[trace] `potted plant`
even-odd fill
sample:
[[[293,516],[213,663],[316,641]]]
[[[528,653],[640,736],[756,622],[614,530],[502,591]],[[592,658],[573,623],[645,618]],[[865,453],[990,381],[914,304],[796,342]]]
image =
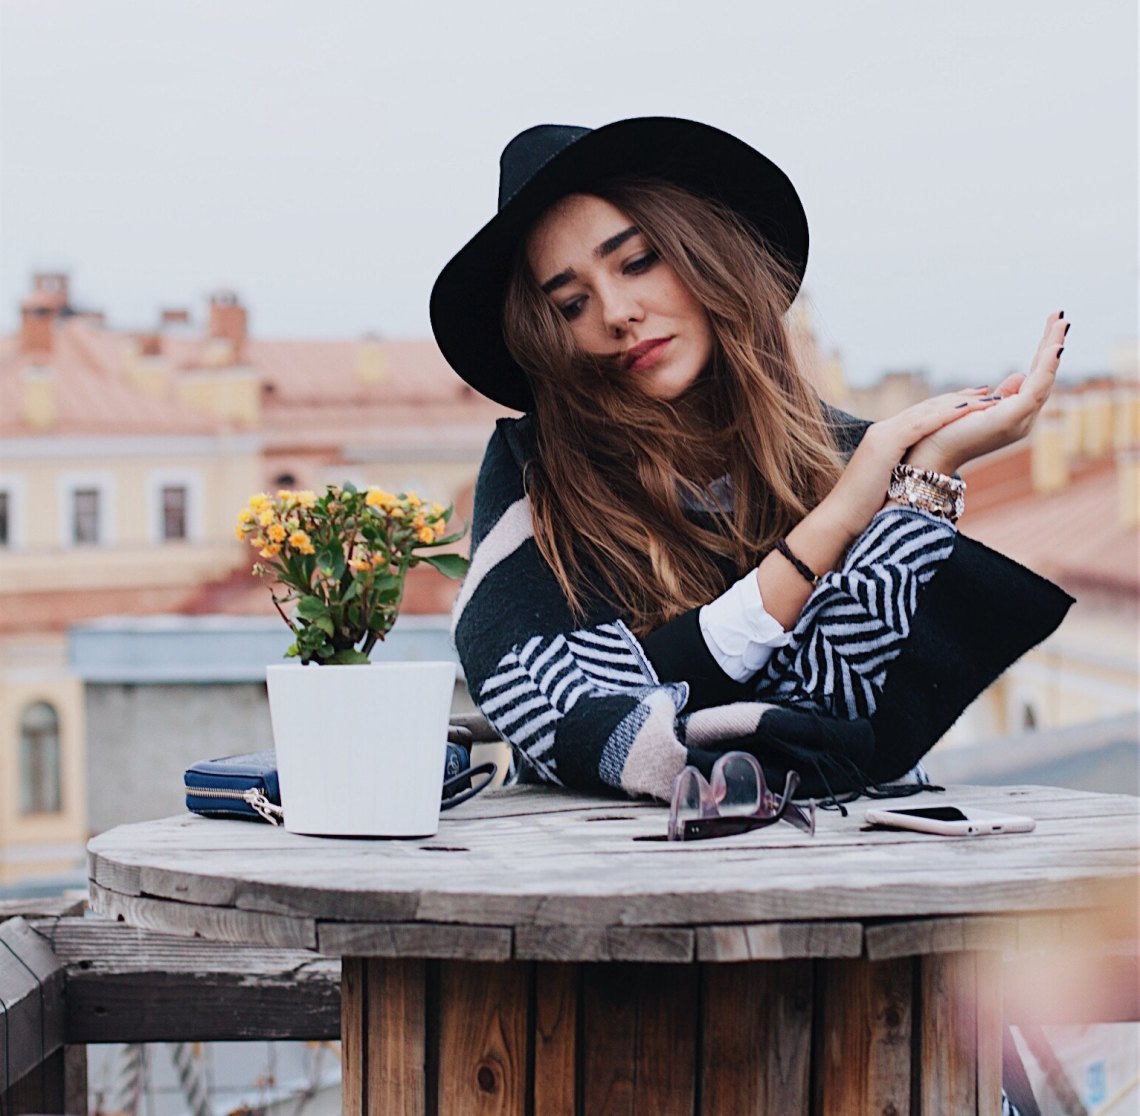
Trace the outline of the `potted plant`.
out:
[[[454,661],[369,663],[369,655],[397,621],[409,570],[424,562],[452,579],[464,576],[467,559],[440,549],[458,541],[465,532],[447,533],[452,508],[424,501],[412,492],[396,494],[346,483],[323,492],[281,490],[274,495],[256,493],[239,515],[235,534],[259,553],[251,572],[269,582],[273,604],[295,637],[285,656],[299,659],[298,664],[269,666],[267,673],[270,708],[286,828],[298,833],[370,836],[422,836],[436,833],[448,718],[455,677]]]

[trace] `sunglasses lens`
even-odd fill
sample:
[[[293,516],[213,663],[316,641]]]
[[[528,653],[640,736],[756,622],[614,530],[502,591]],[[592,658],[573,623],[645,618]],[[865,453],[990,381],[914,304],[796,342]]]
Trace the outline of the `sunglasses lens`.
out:
[[[731,752],[719,759],[713,769],[712,788],[719,814],[723,816],[756,814],[760,806],[763,787],[758,764],[752,756],[741,752]]]

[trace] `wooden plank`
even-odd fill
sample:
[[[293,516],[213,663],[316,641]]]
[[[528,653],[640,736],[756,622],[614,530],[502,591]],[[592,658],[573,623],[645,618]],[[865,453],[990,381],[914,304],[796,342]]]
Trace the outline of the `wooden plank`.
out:
[[[164,935],[98,917],[38,919],[30,924],[49,944],[66,969],[66,1042],[73,1044],[188,1040],[307,1039],[340,1037],[340,963],[305,951],[279,950]]]
[[[818,1029],[820,1048],[816,1064],[816,1111],[830,1113],[910,1113],[912,1033],[912,963],[906,960],[873,961],[840,959],[817,962],[816,979],[822,991],[822,1016]],[[923,1109],[922,1113],[960,1113],[954,1108]]]
[[[977,1116],[1001,1116],[1001,1102],[1003,1071],[1003,1041],[1005,1024],[1003,998],[1003,970],[1001,954],[993,951],[980,951],[975,954],[977,1002]]]
[[[574,964],[538,963],[535,968],[533,1116],[562,1116],[575,1112],[579,968]]]
[[[50,896],[0,900],[0,922],[19,916],[31,923],[34,919],[68,917],[81,915],[86,907],[86,899],[69,896]]]
[[[366,1028],[363,1045],[367,1062],[367,1113],[371,1116],[422,1116],[426,1111],[426,1047],[427,1035],[426,964],[420,960],[371,958],[352,962],[364,966],[367,981]]]
[[[221,907],[210,907],[137,896],[129,896],[109,891],[92,882],[90,889],[92,909],[107,917],[120,919],[130,925],[172,933],[196,936],[216,941],[254,943],[285,948],[316,949],[316,922],[311,919],[299,919],[259,912],[242,911]]]
[[[580,1070],[582,1086],[581,1111],[600,1116],[691,1116],[695,1104],[698,967],[691,965],[592,964],[583,966]]]
[[[692,960],[694,953],[695,937],[693,930],[670,927],[582,927],[522,926],[515,931],[515,956],[520,959],[550,961],[637,961],[661,963],[681,963]]]
[[[859,957],[863,948],[863,928],[859,922],[821,923],[817,921],[760,925],[727,925],[700,927],[697,931],[697,960],[704,962],[737,962],[821,957]]]
[[[921,959],[921,1073],[920,1080],[921,1112],[967,1114],[977,1112],[978,1084],[978,1041],[977,967],[974,953],[929,954]]]
[[[527,1106],[528,1012],[531,966],[518,962],[500,963],[439,961],[439,1009],[438,1104],[440,1113],[462,1113],[469,1116],[523,1116]]]
[[[506,927],[426,923],[406,923],[384,924],[321,922],[317,924],[317,948],[323,955],[367,957],[405,957],[466,960],[504,961],[511,959],[512,931]]]
[[[960,917],[906,920],[869,926],[865,928],[866,955],[871,960],[883,960],[902,957],[983,949],[990,950],[1013,949],[1018,941],[1017,919],[990,916]]]
[[[368,1037],[368,985],[367,962],[362,959],[345,958],[342,962],[341,1003],[342,1116],[368,1116],[369,1084],[368,1077],[369,1061],[366,1048]]]
[[[21,917],[15,917],[0,925],[0,1028],[0,1095],[9,1090],[21,1079],[34,1072],[40,1085],[28,1088],[57,1091],[56,1073],[50,1068],[40,1073],[40,1067],[62,1047],[64,1042],[64,967],[45,942]],[[62,1093],[59,1100],[50,1102],[62,1106]],[[61,1106],[48,1111],[62,1111]]]
[[[808,1116],[810,1105],[810,1073],[813,993],[813,966],[809,960],[785,962],[702,966],[701,1028],[702,1060],[701,1112],[710,1114],[745,1113],[778,1113],[782,1116]]]

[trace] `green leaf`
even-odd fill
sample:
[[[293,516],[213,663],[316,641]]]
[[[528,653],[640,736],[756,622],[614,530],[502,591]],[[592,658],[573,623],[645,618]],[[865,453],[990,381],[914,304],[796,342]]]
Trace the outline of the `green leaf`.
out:
[[[362,581],[354,579],[348,588],[341,597],[341,604],[347,604],[359,596],[362,590]]]
[[[422,555],[418,556],[420,560],[430,564],[450,579],[460,579],[465,576],[469,565],[468,560],[460,555],[452,554],[444,554],[440,555]]]
[[[341,491],[347,495],[355,495],[358,490],[351,482],[345,481],[341,486]]]
[[[300,600],[296,610],[298,616],[307,620],[313,620],[318,617],[326,615],[328,610],[326,604],[321,598],[313,596],[306,596]]]
[[[338,580],[343,574],[346,567],[343,549],[338,541],[334,540],[327,545],[317,556],[318,567],[325,576]]]
[[[344,649],[337,652],[323,662],[328,665],[361,665],[369,663],[368,657],[361,652],[355,649]]]
[[[313,621],[313,627],[318,628],[328,636],[331,636],[336,630],[336,625],[332,623],[332,616],[318,616]]]

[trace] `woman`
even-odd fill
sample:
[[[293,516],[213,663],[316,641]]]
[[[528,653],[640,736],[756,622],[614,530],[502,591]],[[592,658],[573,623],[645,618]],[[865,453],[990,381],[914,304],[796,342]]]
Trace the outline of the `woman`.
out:
[[[674,776],[687,763],[707,771],[720,751],[741,747],[755,754],[776,786],[793,767],[810,795],[858,790],[906,775],[976,695],[1015,659],[1057,627],[1071,600],[1048,582],[955,532],[964,486],[952,476],[967,460],[1023,437],[1050,393],[1068,324],[1052,313],[1029,371],[998,386],[937,396],[882,422],[868,425],[822,406],[798,372],[782,319],[804,276],[808,243],[806,219],[793,186],[774,164],[735,137],[692,121],[647,117],[589,130],[545,125],[517,136],[502,154],[499,212],[443,270],[432,294],[432,324],[445,357],[473,388],[526,414],[497,424],[477,483],[472,566],[455,611],[455,636],[472,695],[515,750],[522,777],[668,799]]]

